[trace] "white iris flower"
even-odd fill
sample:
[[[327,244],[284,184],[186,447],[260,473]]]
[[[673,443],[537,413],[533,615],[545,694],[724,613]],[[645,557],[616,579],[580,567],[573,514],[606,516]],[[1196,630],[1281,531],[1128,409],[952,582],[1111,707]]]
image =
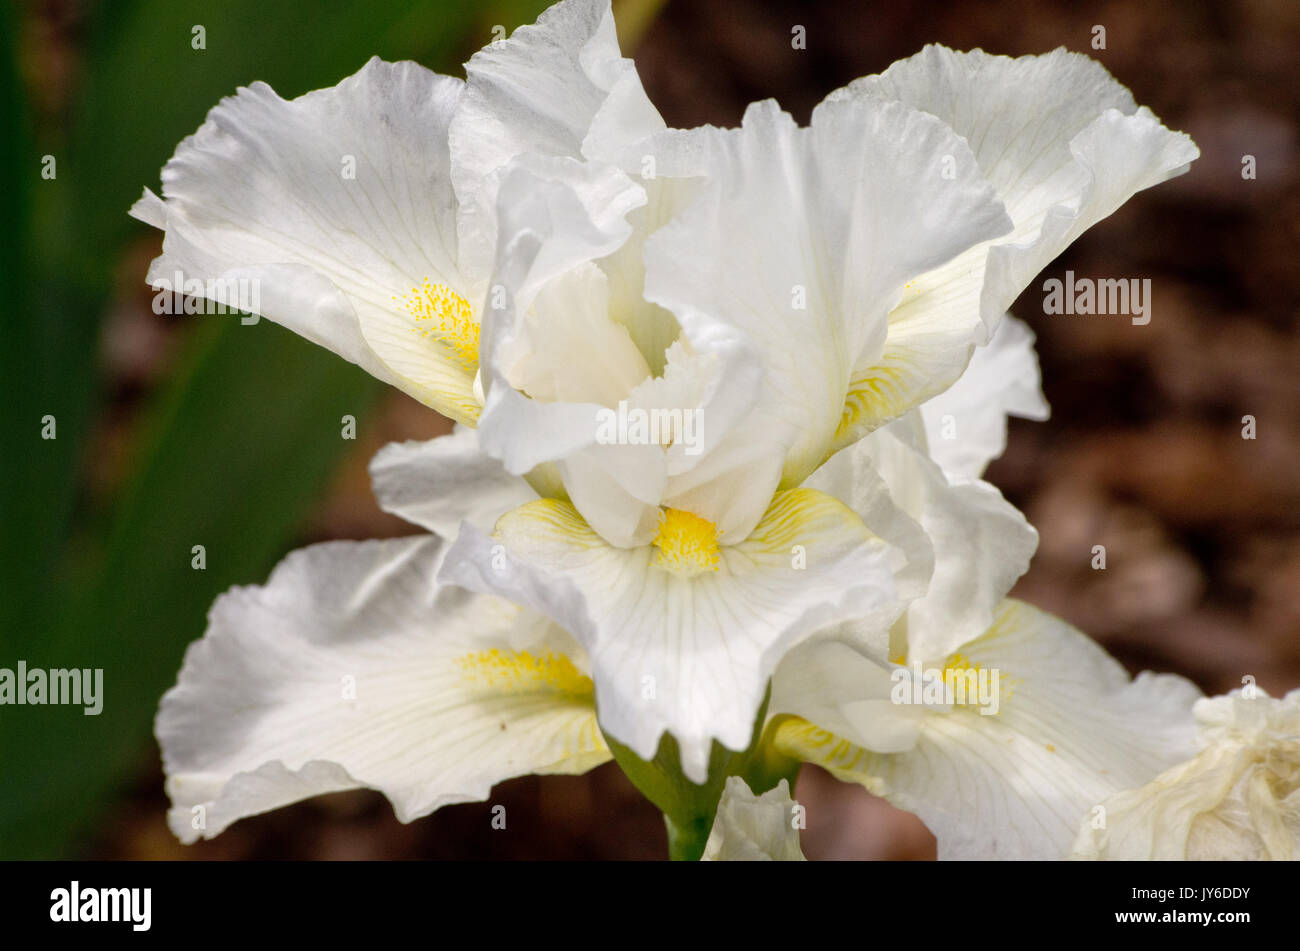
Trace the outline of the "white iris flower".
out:
[[[1134,684],[1080,634],[1003,598],[1035,549],[1035,532],[980,474],[1005,443],[1005,415],[1045,417],[1029,331],[1002,314],[1043,265],[1135,192],[1183,171],[1198,152],[1186,136],[1167,130],[1094,62],[1064,51],[1016,60],[934,47],[830,95],[803,129],[771,101],[751,105],[738,129],[668,130],[618,47],[606,0],[568,0],[469,61],[467,82],[376,59],[341,84],[287,102],[259,83],[220,103],[163,170],[163,198],[147,192],[131,213],[167,232],[149,277],[259,280],[263,314],[363,367],[460,423],[451,437],[385,448],[371,467],[381,504],[434,534],[400,541],[322,544],[291,555],[265,585],[223,595],[158,716],[175,832],[187,840],[216,833],[238,818],[319,793],[360,786],[383,790],[405,821],[451,802],[486,798],[494,782],[526,772],[580,772],[615,756],[695,854],[747,811],[735,796],[788,801],[788,766],[811,758],[918,811],[953,850],[1027,855],[1058,846],[1076,803],[1147,781],[1182,737],[1168,719],[1187,694],[1167,681]],[[1000,716],[879,707],[892,661],[950,665],[1004,663],[1022,685]],[[1079,705],[1104,702],[1147,720],[1075,725]],[[1144,766],[1087,782],[1076,777],[1137,749]],[[982,743],[1007,760],[1000,783],[974,761]],[[607,424],[625,412],[666,422],[644,430]],[[749,836],[756,849],[792,854],[788,839]]]
[[[1091,809],[1081,822],[1071,858],[1123,860],[1259,860],[1292,861],[1300,858],[1300,689],[1275,700],[1253,685],[1222,696],[1198,700],[1194,708],[1198,751],[1195,756],[1166,770],[1141,787],[1117,793]]]

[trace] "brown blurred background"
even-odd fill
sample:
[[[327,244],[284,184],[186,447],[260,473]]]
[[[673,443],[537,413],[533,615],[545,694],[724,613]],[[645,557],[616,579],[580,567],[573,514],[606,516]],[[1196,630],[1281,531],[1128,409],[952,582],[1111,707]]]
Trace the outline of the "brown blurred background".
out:
[[[1013,310],[1036,330],[1051,421],[1013,423],[1007,453],[987,474],[1040,530],[1040,553],[1014,594],[1064,617],[1095,637],[1130,668],[1184,673],[1209,693],[1232,689],[1247,674],[1275,694],[1300,684],[1300,337],[1297,330],[1300,170],[1298,156],[1300,5],[1292,0],[1155,3],[1018,2],[764,3],[753,0],[669,0],[634,52],[646,88],[670,125],[736,125],[748,101],[774,96],[802,122],[825,93],[933,43],[1018,55],[1064,47],[1092,54],[1169,126],[1190,133],[1203,153],[1188,175],[1136,196],[1114,216],[1093,228],[1044,273]],[[666,855],[660,818],[611,764],[585,777],[514,780],[497,788],[493,801],[507,805],[508,830],[492,831],[488,803],[453,807],[405,827],[380,796],[364,793],[332,796],[241,822],[212,842],[183,848],[167,832],[156,752],[80,854],[100,858],[660,858]],[[187,326],[155,318],[142,278],[158,238],[142,235],[120,264],[122,297],[102,341],[115,402],[96,430],[96,480],[111,493],[118,447],[129,444],[136,408],[168,374]],[[934,842],[919,821],[807,767],[796,791],[809,810],[804,849],[813,858],[929,858]],[[385,441],[440,435],[447,424],[395,392],[368,424],[298,543],[402,534],[410,527],[378,511],[370,492],[366,462]],[[1151,278],[1152,322],[1043,316],[1041,281],[1070,269],[1080,276]],[[75,33],[76,11],[55,5],[38,10],[38,36],[57,53]],[[1248,153],[1257,159],[1257,180],[1242,180],[1241,159]],[[1092,545],[1107,547],[1107,570],[1091,570]],[[807,50],[791,49],[793,26],[807,27]],[[1094,24],[1106,28],[1106,50],[1090,49]],[[1257,419],[1257,439],[1242,440],[1242,416]]]

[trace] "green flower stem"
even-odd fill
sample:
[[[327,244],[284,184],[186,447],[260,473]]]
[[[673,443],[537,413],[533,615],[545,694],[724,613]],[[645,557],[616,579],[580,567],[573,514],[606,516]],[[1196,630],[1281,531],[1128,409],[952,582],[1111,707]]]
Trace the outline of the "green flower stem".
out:
[[[616,761],[634,785],[664,814],[670,859],[697,861],[703,853],[727,778],[734,775],[743,777],[757,795],[775,787],[782,778],[788,779],[792,791],[800,763],[777,752],[770,740],[774,725],[766,725],[767,700],[766,696],[756,719],[748,748],[740,752],[731,751],[714,742],[704,784],[693,783],[681,772],[679,744],[671,734],[665,734],[653,759],[643,760],[625,746],[607,735],[605,739]]]
[[[802,762],[779,751],[774,741],[775,735],[782,722],[792,718],[784,714],[772,718],[766,725],[761,742],[751,749],[746,770],[742,775],[755,795],[760,795],[776,787],[782,779],[787,780],[790,796],[794,795],[797,778]]]
[[[697,817],[683,827],[678,825],[666,814],[664,818],[668,836],[669,859],[673,861],[698,861],[702,856],[710,834],[712,825],[712,817]]]

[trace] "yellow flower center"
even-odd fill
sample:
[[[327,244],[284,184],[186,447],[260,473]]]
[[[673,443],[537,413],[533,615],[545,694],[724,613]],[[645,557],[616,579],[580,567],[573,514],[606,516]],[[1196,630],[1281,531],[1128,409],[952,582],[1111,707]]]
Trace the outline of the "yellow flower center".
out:
[[[448,350],[454,357],[471,374],[478,370],[480,327],[468,302],[461,296],[446,285],[433,283],[426,277],[421,286],[410,290],[400,301],[417,324],[411,330],[423,337],[431,337]]]
[[[655,562],[661,568],[686,577],[690,577],[708,571],[719,571],[719,556],[718,530],[715,523],[685,510],[667,508],[662,511],[658,531],[653,541],[657,551]]]

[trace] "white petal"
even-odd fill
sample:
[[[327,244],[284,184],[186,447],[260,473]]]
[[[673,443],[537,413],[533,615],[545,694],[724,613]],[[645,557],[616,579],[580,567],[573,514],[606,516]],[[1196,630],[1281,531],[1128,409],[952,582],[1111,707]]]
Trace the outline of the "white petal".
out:
[[[979,479],[991,460],[1001,456],[1006,446],[1008,416],[1044,421],[1051,413],[1041,390],[1039,365],[1034,349],[1034,335],[1026,323],[1006,314],[987,345],[976,348],[968,366],[956,383],[921,407],[930,455],[951,478],[958,479]]]
[[[388,444],[377,453],[370,465],[373,488],[380,507],[449,540],[455,538],[463,521],[489,532],[503,513],[535,499],[537,494],[522,477],[508,474],[499,462],[481,451],[475,431],[458,425],[452,434],[430,440]]]
[[[542,402],[589,402],[612,408],[651,375],[648,365],[629,334],[627,328],[611,319],[608,278],[596,264],[584,263],[542,286],[510,339],[510,346],[497,352],[500,369],[512,387]]]
[[[788,753],[815,762],[920,816],[938,839],[940,858],[1062,859],[1068,853],[1082,815],[1113,793],[1144,782],[1187,756],[1193,742],[1189,712],[1200,691],[1176,676],[1143,674],[1133,681],[1099,646],[1063,622],[1022,603],[1008,600],[989,632],[962,648],[962,657],[951,660],[998,673],[997,714],[985,715],[978,705],[927,706],[889,702],[878,678],[865,682],[861,691],[844,696],[841,721],[863,722],[879,734],[889,733],[878,720],[892,716],[899,721],[893,738],[915,731],[915,746],[903,752],[875,753],[865,748],[870,736],[837,734],[795,719],[782,726],[778,742]]]
[[[855,508],[872,530],[908,550],[915,571],[924,571],[929,563],[909,528],[917,524],[924,533],[933,559],[927,585],[910,603],[898,633],[905,636],[907,657],[925,662],[940,661],[987,628],[1001,600],[1027,568],[1037,545],[1037,533],[995,487],[981,481],[951,484],[939,467],[907,441],[906,427],[917,423],[911,415],[840,451],[807,481],[809,486],[834,493]],[[881,497],[875,472],[887,488],[887,499]],[[904,645],[895,645],[891,657]],[[874,635],[860,630],[860,636]]]
[[[1167,130],[1146,106],[1129,116],[1109,109],[1069,142],[1072,158],[1085,172],[1085,183],[1074,200],[1054,205],[1044,213],[1036,236],[1026,248],[1022,243],[1000,243],[989,251],[988,270],[981,298],[981,311],[986,316],[1005,311],[1032,279],[1089,227],[1113,213],[1135,193],[1186,172],[1191,162],[1199,156],[1199,150],[1188,136]],[[1017,238],[1025,233],[1018,228]]]
[[[501,600],[440,586],[434,579],[441,555],[439,540],[426,536],[380,542],[320,544],[289,555],[263,587],[236,588],[216,600],[205,637],[190,647],[176,686],[164,696],[156,723],[171,800],[170,826],[185,842],[217,834],[234,821],[317,794],[360,787],[379,789],[391,800],[400,821],[409,821],[450,803],[485,799],[496,782],[528,772],[582,772],[608,759],[579,650],[563,632]]]
[[[892,375],[890,392],[861,393],[846,407],[851,387],[866,368],[875,367],[893,330],[887,318],[906,282],[974,244],[1008,230],[1010,224],[963,141],[935,119],[899,104],[861,100],[820,105],[809,129],[801,129],[771,101],[750,106],[740,130],[703,130],[697,134],[711,155],[711,179],[700,198],[646,242],[646,297],[674,312],[685,328],[694,314],[713,314],[752,337],[762,350],[765,387],[759,403],[770,427],[790,445],[782,485],[796,485],[827,458],[842,426],[874,425],[902,412],[923,395],[917,387],[929,383],[931,363],[944,362],[955,380],[972,344],[968,330],[946,337],[909,357],[913,369]],[[943,174],[951,162],[956,177]]]
[[[920,707],[890,704],[892,664],[887,663],[887,638],[865,639],[852,624],[822,632],[787,653],[773,678],[769,712],[774,716],[794,716],[807,723],[783,725],[779,743],[797,743],[796,753],[803,749],[803,744],[827,742],[828,748],[819,748],[811,760],[844,770],[862,761],[868,750],[879,753],[907,752],[916,746],[927,711]]]
[[[540,446],[550,433],[560,431],[562,437],[555,453],[537,451],[536,458],[556,458],[566,493],[586,519],[614,544],[644,544],[652,537],[666,480],[666,460],[658,445],[604,445],[599,421],[604,413],[616,418],[613,408],[624,403],[650,371],[624,326],[610,319],[607,278],[597,265],[585,261],[542,286],[533,301],[509,330],[497,335],[489,370],[529,399],[505,402],[497,394],[482,430],[489,446],[503,448],[502,426],[517,434],[524,420],[503,418],[509,407],[536,421],[545,419],[547,426],[531,428],[525,443],[513,439],[503,455],[512,461],[523,451]]]
[[[148,197],[136,206],[137,216],[166,228],[163,254],[150,268],[149,281],[169,280],[178,268],[190,279],[245,278],[259,281],[261,314],[336,352],[458,421],[473,421],[479,408],[471,390],[475,368],[453,349],[422,334],[402,301],[426,280],[446,287],[477,308],[488,272],[468,273],[459,264],[456,203],[451,187],[447,129],[465,84],[412,63],[386,63],[373,58],[360,72],[335,86],[286,101],[259,82],[220,102],[195,134],[182,142],[162,172],[164,207]],[[476,346],[477,318],[462,320],[470,358]]]
[[[662,498],[665,482],[662,454],[655,445],[602,445],[587,448],[571,455],[556,465],[568,498],[582,516],[608,543],[621,547],[632,547],[647,544],[653,537],[659,518],[658,500]]]
[[[591,655],[603,729],[645,759],[653,757],[664,730],[672,733],[680,743],[684,773],[695,782],[704,781],[712,740],[737,751],[746,748],[771,673],[783,653],[808,634],[850,617],[876,617],[885,627],[899,611],[891,576],[899,561],[896,550],[870,535],[852,512],[822,493],[793,489],[778,496],[749,539],[721,547],[716,568],[688,578],[659,567],[654,547],[619,549],[608,546],[568,504],[550,500],[530,504],[500,519],[494,539],[466,527],[449,555],[442,575],[450,582],[505,596],[550,616],[574,634]]]
[[[715,523],[724,538],[747,538],[767,511],[780,480],[784,447],[764,428],[762,419],[752,415],[726,429],[722,440],[713,445],[713,432],[726,417],[710,411],[719,404],[706,399],[699,408],[697,417],[705,430],[700,454],[694,457],[675,453],[681,446],[674,446],[668,460],[671,474],[664,491],[663,505],[697,513]],[[675,463],[693,464],[672,473]]]
[[[669,349],[683,331],[675,316],[666,309],[644,298],[644,244],[651,234],[670,221],[693,200],[700,187],[698,179],[677,179],[659,175],[648,179],[637,176],[647,194],[647,205],[628,216],[633,232],[625,244],[598,263],[609,278],[610,294],[610,317],[626,328],[655,375],[663,374]],[[638,169],[624,170],[637,175]]]
[[[659,502],[697,488],[709,475],[685,476],[674,486],[668,480],[698,467],[752,405],[759,375],[755,350],[736,330],[702,320],[687,324],[685,346],[671,347],[663,378],[653,379],[626,325],[618,320],[608,278],[591,263],[622,247],[631,234],[625,214],[645,197],[644,190],[612,168],[526,158],[513,162],[501,188],[501,250],[494,285],[505,290],[504,306],[489,311],[485,327],[485,370],[491,383],[479,428],[481,444],[511,472],[523,473],[546,461],[559,462],[567,493],[584,517],[612,544],[624,547],[645,544],[653,534]],[[704,425],[693,445],[625,442],[609,444],[603,437],[607,415],[626,401],[629,409],[650,409],[663,400],[671,401],[664,409],[693,413]],[[702,514],[737,531],[751,529],[770,499],[770,492],[754,505],[729,490],[726,505]],[[731,469],[751,460],[728,456]]]
[[[916,297],[905,301],[905,310],[967,314],[978,308],[988,334],[1027,284],[1085,229],[1110,214],[1136,192],[1184,172],[1199,152],[1187,136],[1166,130],[1149,110],[1137,108],[1129,91],[1113,79],[1098,62],[1060,48],[1050,54],[1013,59],[975,51],[963,53],[932,45],[913,57],[895,63],[881,75],[862,78],[828,97],[828,101],[871,99],[900,101],[939,117],[970,143],[982,173],[992,183],[1016,226],[1011,234],[959,257],[915,283]]]
[[[623,245],[631,232],[625,216],[645,201],[645,191],[613,167],[524,156],[513,162],[501,181],[500,210],[501,244],[493,277],[493,295],[484,321],[483,364],[487,398],[480,424],[480,441],[486,451],[502,460],[508,471],[522,475],[541,463],[558,459],[595,443],[602,406],[596,403],[546,403],[526,398],[512,387],[508,374],[535,346],[529,332],[545,330],[545,324],[529,326],[528,315],[539,295],[553,281]]]
[[[731,776],[727,780],[701,861],[806,861],[800,847],[795,803],[791,798],[787,781],[782,779],[777,786],[760,796],[756,796],[740,776]]]
[[[630,142],[663,128],[662,120],[644,93],[633,62],[620,54],[609,0],[564,0],[545,11],[534,24],[521,27],[508,39],[490,44],[475,54],[466,65],[469,93],[452,126],[453,173],[458,195],[477,223],[465,236],[466,254],[486,265],[493,259],[498,182],[496,172],[522,153],[556,157],[597,158],[620,151],[625,136]]]
[[[834,455],[805,481],[804,486],[828,493],[852,508],[872,532],[900,548],[907,555],[907,568],[896,577],[900,596],[910,601],[925,594],[933,573],[935,556],[934,546],[918,519],[925,508],[924,497],[907,478],[909,474],[902,463],[888,468],[891,474],[898,473],[892,485],[881,476],[882,462],[893,457],[883,451],[895,443],[873,437]]]
[[[1072,858],[1123,860],[1294,860],[1300,857],[1300,689],[1276,700],[1254,687],[1251,698],[1238,689],[1229,695],[1199,700],[1193,708],[1202,750],[1195,758],[1166,771],[1141,788],[1119,793],[1101,803],[1102,814],[1086,816],[1080,826]]]

